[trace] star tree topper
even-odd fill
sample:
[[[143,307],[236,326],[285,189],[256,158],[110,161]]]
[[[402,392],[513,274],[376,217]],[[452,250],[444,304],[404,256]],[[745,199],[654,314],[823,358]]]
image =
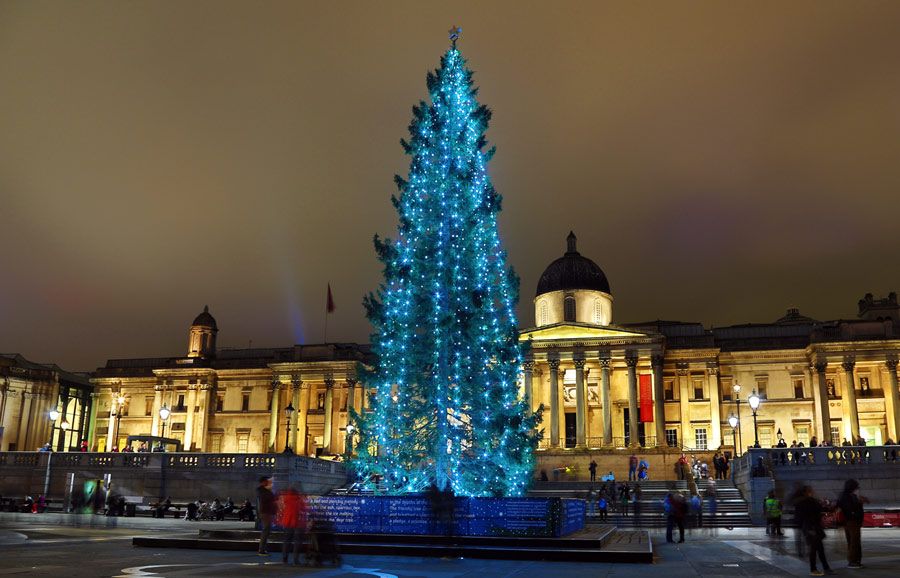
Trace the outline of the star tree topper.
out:
[[[461,27],[453,25],[449,31],[449,39],[451,40],[453,48],[456,48],[456,43],[462,31]]]

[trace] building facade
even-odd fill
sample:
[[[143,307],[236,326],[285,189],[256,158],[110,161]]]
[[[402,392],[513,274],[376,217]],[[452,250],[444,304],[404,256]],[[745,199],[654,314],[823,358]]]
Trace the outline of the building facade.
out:
[[[77,448],[81,441],[88,437],[92,421],[91,412],[94,407],[92,393],[93,388],[87,375],[68,372],[55,365],[33,363],[18,354],[0,354],[0,451],[34,451],[49,442],[54,450],[61,451]]]
[[[613,324],[613,294],[602,268],[578,252],[576,235],[570,233],[565,254],[549,265],[540,278],[534,300],[535,326],[520,332],[528,348],[521,376],[521,392],[534,409],[544,406],[542,450],[590,450],[634,446],[703,449],[752,445],[757,437],[762,447],[777,444],[779,432],[787,443],[864,438],[875,445],[900,435],[897,364],[900,353],[900,310],[895,292],[880,300],[868,295],[858,303],[858,318],[821,321],[811,319],[792,309],[774,322],[707,329],[698,323],[666,321]],[[298,345],[286,348],[216,350],[217,323],[206,308],[189,328],[187,353],[183,357],[111,360],[91,379],[96,387],[95,427],[90,433],[90,446],[102,451],[123,447],[129,435],[158,435],[178,439],[186,450],[214,452],[279,452],[288,447],[302,455],[339,455],[347,448],[349,409],[364,411],[366,400],[357,378],[358,368],[369,361],[369,346],[354,344]],[[762,400],[754,422],[747,400],[754,391]],[[740,420],[735,431],[728,422],[732,413]]]

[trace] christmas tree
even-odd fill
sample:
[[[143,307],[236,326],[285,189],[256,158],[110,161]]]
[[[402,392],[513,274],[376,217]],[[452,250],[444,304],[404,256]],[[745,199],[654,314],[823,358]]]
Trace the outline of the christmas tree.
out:
[[[391,198],[400,218],[396,240],[375,238],[376,253],[384,266],[384,280],[376,294],[369,294],[363,302],[375,330],[372,339],[375,366],[361,375],[366,391],[374,391],[368,411],[351,416],[360,434],[355,455],[347,456],[360,479],[380,478],[391,493],[421,491],[432,483],[465,496],[523,495],[533,469],[533,452],[540,435],[535,430],[540,418],[518,396],[518,373],[522,360],[515,309],[518,298],[518,276],[507,266],[496,225],[502,199],[492,186],[486,167],[495,150],[486,148],[485,133],[492,113],[476,100],[477,90],[451,30],[452,48],[443,55],[440,68],[426,76],[431,102],[414,106],[409,139],[400,142],[411,159],[408,178],[394,177],[400,194]]]

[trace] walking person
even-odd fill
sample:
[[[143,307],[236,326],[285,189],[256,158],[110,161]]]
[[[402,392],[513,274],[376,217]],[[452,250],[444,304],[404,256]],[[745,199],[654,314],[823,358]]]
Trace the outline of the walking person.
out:
[[[608,502],[606,498],[605,494],[602,493],[597,501],[597,505],[599,512],[599,518],[601,522],[606,522],[608,519]]]
[[[305,497],[301,494],[296,486],[292,486],[280,494],[278,502],[278,525],[284,530],[284,539],[282,545],[282,563],[287,565],[289,553],[293,552],[293,564],[298,566],[301,547],[305,545],[305,538],[307,523],[307,509]]]
[[[267,548],[268,539],[272,528],[273,518],[277,511],[277,506],[275,497],[271,490],[271,477],[265,476],[260,478],[258,486],[256,490],[257,498],[257,514],[261,532],[258,553],[261,557],[269,554]]]
[[[764,502],[764,509],[767,521],[767,533],[770,528],[772,536],[784,536],[781,526],[782,518],[782,504],[775,494],[774,489],[769,492],[767,497]]]
[[[848,568],[862,568],[861,531],[864,515],[863,505],[868,502],[867,498],[858,495],[859,487],[858,481],[854,479],[848,479],[845,483],[844,489],[837,501],[837,506],[844,518],[844,531],[847,543]]]
[[[811,576],[821,576],[825,574],[834,574],[826,559],[823,543],[825,533],[822,524],[823,507],[815,496],[810,486],[804,486],[801,493],[802,497],[795,504],[795,516],[807,544]],[[817,555],[822,564],[822,571],[818,570],[816,561]]]

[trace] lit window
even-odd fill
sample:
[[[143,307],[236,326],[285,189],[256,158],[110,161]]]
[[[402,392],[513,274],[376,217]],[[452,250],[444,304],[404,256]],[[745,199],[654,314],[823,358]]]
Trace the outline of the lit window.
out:
[[[696,428],[694,434],[695,432],[695,449],[707,450],[707,432],[706,428]]]

